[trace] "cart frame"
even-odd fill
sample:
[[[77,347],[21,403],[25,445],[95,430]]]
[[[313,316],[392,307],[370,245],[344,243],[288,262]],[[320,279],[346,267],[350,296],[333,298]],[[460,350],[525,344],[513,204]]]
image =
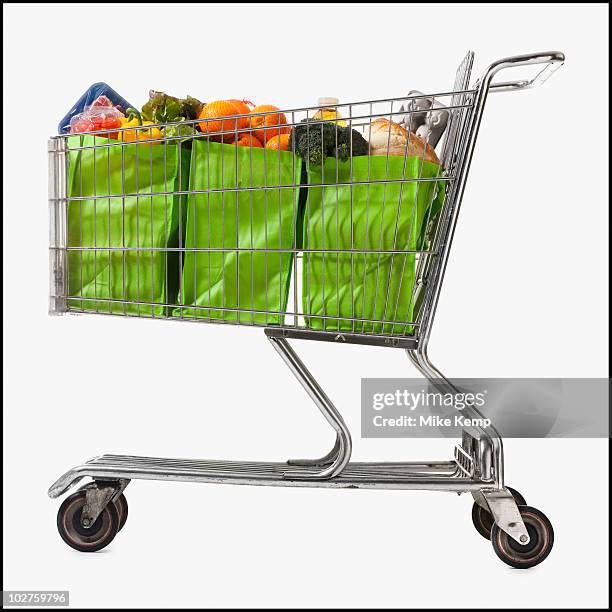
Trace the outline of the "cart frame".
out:
[[[130,481],[135,479],[303,487],[436,490],[472,494],[476,505],[490,513],[496,526],[518,544],[527,546],[534,532],[527,529],[513,491],[505,486],[502,438],[493,426],[466,428],[451,460],[444,461],[363,463],[350,461],[352,445],[350,432],[341,415],[288,342],[293,339],[301,339],[402,348],[418,371],[441,392],[458,392],[457,388],[433,364],[428,355],[428,344],[456,225],[485,105],[490,92],[524,90],[542,83],[565,59],[561,52],[547,52],[508,57],[492,63],[472,90],[474,97],[473,108],[464,126],[465,136],[460,139],[455,178],[434,247],[439,254],[430,271],[421,309],[418,333],[408,337],[310,330],[279,326],[264,328],[267,338],[336,433],[335,444],[328,454],[319,459],[296,459],[285,462],[239,462],[212,460],[169,459],[115,455],[102,455],[75,467],[61,476],[48,490],[50,498],[60,497],[85,477],[93,479],[85,488],[87,502],[83,511],[83,525],[92,525],[112,501],[117,501]],[[65,244],[66,219],[57,203],[66,200],[66,152],[63,138],[55,138],[50,141],[50,177],[51,231],[53,244]],[[67,312],[66,295],[65,250],[51,249],[51,313]],[[544,66],[533,79],[493,83],[494,77],[504,69],[531,65]],[[473,405],[463,409],[467,417],[479,419],[483,416]],[[469,78],[473,55],[468,53],[463,72]]]

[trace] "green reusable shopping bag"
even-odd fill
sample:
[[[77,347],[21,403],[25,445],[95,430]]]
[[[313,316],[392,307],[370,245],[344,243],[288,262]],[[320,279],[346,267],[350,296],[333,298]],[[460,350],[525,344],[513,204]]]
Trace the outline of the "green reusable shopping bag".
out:
[[[171,193],[185,190],[188,183],[189,153],[188,148],[172,143],[136,143],[117,145],[118,141],[90,135],[68,137],[68,227],[67,246],[75,250],[68,250],[69,292],[68,306],[73,309],[118,314],[145,316],[169,316],[167,303],[175,303],[180,273],[180,257],[177,251],[162,251],[168,247],[178,247],[179,216],[185,205],[184,196]],[[97,148],[74,149],[78,147],[93,147]]]
[[[379,253],[383,251],[419,250],[424,241],[424,226],[433,209],[440,207],[444,192],[443,181],[393,182],[373,184],[349,184],[373,181],[398,181],[402,179],[428,179],[441,176],[440,166],[417,157],[385,156],[362,156],[352,158],[350,163],[327,157],[324,166],[308,167],[308,184],[350,183],[342,186],[310,187],[306,209],[302,300],[307,326],[313,329],[365,333],[409,335],[414,331],[412,324],[415,308],[413,291],[415,280],[416,254]],[[366,251],[359,254],[343,251]]]
[[[174,309],[175,316],[258,325],[276,325],[282,323],[287,303],[294,249],[297,241],[297,212],[302,161],[290,152],[216,143],[206,139],[196,139],[193,144],[185,237],[185,255],[179,303],[186,307]]]

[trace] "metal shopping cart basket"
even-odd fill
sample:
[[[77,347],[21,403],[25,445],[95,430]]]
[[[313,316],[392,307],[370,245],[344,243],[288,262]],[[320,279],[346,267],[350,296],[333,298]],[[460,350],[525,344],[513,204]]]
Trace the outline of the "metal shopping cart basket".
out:
[[[351,437],[345,421],[289,344],[291,338],[404,349],[416,368],[442,393],[458,391],[428,359],[427,346],[467,177],[488,93],[526,89],[540,83],[565,60],[562,53],[550,52],[504,58],[490,65],[483,77],[470,87],[473,53],[469,53],[459,66],[452,91],[338,105],[332,119],[318,115],[319,108],[304,108],[162,125],[128,137],[128,129],[53,137],[49,142],[51,238],[50,253],[51,313],[88,313],[178,321],[263,327],[266,336],[337,434],[334,448],[323,458],[271,463],[173,459],[102,454],[64,473],[48,491],[56,499],[85,478],[92,479],[62,502],[56,524],[65,543],[80,551],[97,551],[110,543],[128,518],[124,488],[134,479],[309,487],[443,490],[474,495],[473,520],[478,531],[492,542],[498,556],[513,567],[526,568],[542,562],[553,546],[553,529],[545,515],[528,505],[519,493],[505,485],[502,440],[493,426],[467,426],[451,460],[430,462],[351,463]],[[537,65],[535,78],[493,83],[496,74],[511,67]],[[277,138],[278,148],[252,146],[255,138],[262,142]],[[474,405],[464,408],[466,417],[482,418]],[[373,148],[373,128],[378,129],[377,156]],[[398,145],[396,131],[405,136]]]

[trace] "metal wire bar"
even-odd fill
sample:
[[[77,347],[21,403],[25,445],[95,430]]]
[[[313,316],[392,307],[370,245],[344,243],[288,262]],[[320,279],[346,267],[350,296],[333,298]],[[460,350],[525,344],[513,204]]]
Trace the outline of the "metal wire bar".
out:
[[[323,249],[299,248],[262,248],[255,247],[251,248],[245,247],[239,248],[227,247],[229,248],[215,247],[206,248],[190,247],[89,247],[83,247],[79,246],[67,247],[52,246],[48,248],[53,250],[74,251],[136,251],[175,252],[257,252],[280,253],[323,253],[370,254],[400,254],[404,253],[413,254],[423,253],[428,254],[435,254],[435,252],[430,250],[390,249],[369,249],[366,251],[362,249],[341,249],[337,248]]]
[[[154,196],[193,195],[213,193],[221,193],[249,191],[254,191],[263,192],[267,190],[272,191],[276,191],[284,189],[307,189],[333,187],[349,187],[361,185],[371,185],[396,183],[397,184],[408,183],[431,182],[449,182],[455,179],[451,176],[443,176],[439,177],[431,177],[396,179],[382,179],[363,181],[349,181],[343,182],[323,183],[315,185],[299,184],[285,184],[267,187],[239,187],[217,188],[198,190],[152,191],[143,195]],[[109,200],[109,195],[68,196],[63,198],[54,198],[58,201],[94,201],[98,199]],[[139,197],[138,193],[121,193],[120,197]],[[113,198],[118,196],[112,195]]]
[[[96,297],[75,297],[67,296],[65,301],[92,302],[96,302],[114,304],[126,304],[151,307],[156,306],[161,306],[169,308],[185,309],[203,311],[220,311],[230,313],[237,313],[246,312],[261,315],[284,315],[286,311],[282,310],[260,309],[250,309],[247,311],[236,308],[216,306],[191,305],[176,305],[172,303],[161,302],[141,301],[133,300],[128,302],[116,299]],[[392,324],[395,321],[382,319],[373,319],[354,317],[354,322]],[[332,321],[336,321],[338,317],[334,315],[317,314],[317,318],[326,319]],[[87,309],[83,308],[79,309],[75,307],[71,309],[75,312],[88,313]],[[296,310],[297,316],[307,316],[309,313]],[[419,324],[415,321],[407,324],[416,326]],[[115,313],[97,313],[100,314],[117,314]],[[173,319],[170,315],[168,318]]]

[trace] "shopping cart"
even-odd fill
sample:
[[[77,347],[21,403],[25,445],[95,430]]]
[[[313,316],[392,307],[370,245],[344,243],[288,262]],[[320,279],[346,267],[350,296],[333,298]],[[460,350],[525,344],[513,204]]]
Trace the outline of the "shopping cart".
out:
[[[338,105],[336,121],[318,116],[319,107],[265,112],[253,115],[161,125],[128,138],[128,129],[54,137],[49,141],[51,238],[50,253],[50,311],[55,314],[79,313],[260,327],[336,433],[335,447],[322,458],[270,463],[101,455],[64,473],[49,489],[50,498],[59,497],[84,478],[92,479],[62,502],[56,524],[65,543],[80,551],[97,551],[110,543],[128,518],[124,488],[134,479],[306,487],[439,490],[473,494],[473,523],[505,563],[522,569],[542,562],[553,546],[553,528],[544,514],[528,505],[519,493],[505,485],[502,440],[493,426],[466,426],[450,461],[374,463],[351,462],[351,436],[343,418],[290,345],[290,338],[404,349],[417,370],[441,393],[459,391],[429,360],[427,346],[478,132],[489,92],[523,90],[542,82],[565,61],[562,52],[548,52],[504,58],[490,65],[483,77],[470,87],[473,58],[471,51],[460,64],[452,91]],[[380,118],[389,129],[389,147],[378,155],[363,154],[364,138]],[[403,154],[391,142],[394,123],[410,127],[417,118],[423,139],[407,140]],[[238,140],[254,135],[262,141],[289,133],[289,151],[240,145]],[[531,79],[492,83],[502,69],[538,65],[537,75]],[[434,153],[427,143],[427,129],[434,129],[442,107],[448,125]],[[466,418],[483,418],[473,404],[463,409]]]

